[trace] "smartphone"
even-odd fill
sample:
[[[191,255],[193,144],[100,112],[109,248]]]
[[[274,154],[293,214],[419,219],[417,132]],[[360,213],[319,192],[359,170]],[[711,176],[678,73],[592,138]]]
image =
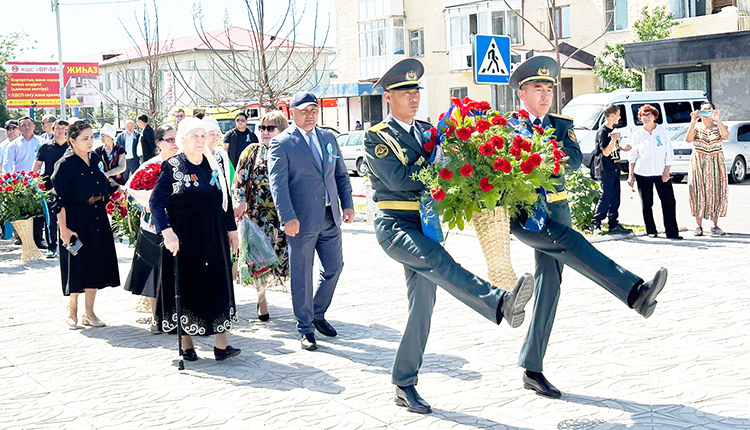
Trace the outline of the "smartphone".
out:
[[[698,116],[701,117],[712,117],[713,113],[711,110],[699,110],[698,112]]]
[[[77,236],[72,236],[70,240],[70,244],[66,247],[67,250],[71,255],[76,256],[79,251],[83,245],[81,241],[79,240]]]

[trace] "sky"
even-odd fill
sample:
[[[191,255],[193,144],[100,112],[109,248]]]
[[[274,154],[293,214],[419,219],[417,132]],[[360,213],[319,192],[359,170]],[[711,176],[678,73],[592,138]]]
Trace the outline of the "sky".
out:
[[[120,20],[134,33],[138,32],[134,12],[142,17],[145,3],[141,0],[60,0],[63,61],[69,61],[78,57],[114,50],[132,45]],[[6,35],[12,32],[26,32],[29,36],[25,42],[33,47],[14,61],[46,62],[57,62],[57,42],[55,14],[52,9],[50,0],[4,0],[0,35]],[[155,0],[159,10],[160,32],[163,37],[168,34],[170,38],[196,34],[193,24],[193,6],[202,4],[204,28],[208,31],[222,28],[226,9],[232,25],[248,28],[247,8],[244,0],[206,0],[202,1],[180,0]],[[325,46],[335,47],[335,0],[318,0],[318,41],[322,40],[330,21],[330,29]],[[295,4],[301,14],[303,7],[307,7],[298,32],[298,41],[310,44],[314,20],[315,0],[296,0]],[[289,0],[270,0],[265,3],[266,27],[275,25],[286,11]],[[153,10],[153,0],[146,0],[146,6],[151,14]]]

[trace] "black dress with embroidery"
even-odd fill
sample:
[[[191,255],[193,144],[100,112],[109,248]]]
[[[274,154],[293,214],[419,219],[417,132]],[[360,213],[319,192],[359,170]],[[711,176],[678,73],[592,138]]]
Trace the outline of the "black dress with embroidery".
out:
[[[188,161],[184,154],[178,154],[163,163],[160,176],[149,201],[153,223],[159,233],[171,227],[179,238],[180,246],[177,259],[181,305],[181,327],[186,334],[204,336],[227,331],[237,319],[231,271],[230,249],[228,233],[237,229],[230,204],[225,212],[222,208],[222,193],[217,182],[219,171],[214,176],[205,157],[200,165],[195,165]],[[175,259],[166,248],[162,248],[160,290],[157,294],[156,321],[160,330],[169,331],[175,328],[177,319],[175,303],[174,267]]]
[[[68,296],[72,293],[83,293],[85,289],[98,289],[115,286],[119,286],[120,282],[115,244],[105,207],[110,195],[115,190],[103,173],[102,160],[93,151],[89,155],[89,165],[69,148],[56,164],[51,178],[57,198],[56,210],[65,209],[67,227],[78,234],[78,238],[83,245],[75,257],[70,255],[59,239],[59,256],[63,295]],[[91,197],[99,198],[96,202],[88,203]]]

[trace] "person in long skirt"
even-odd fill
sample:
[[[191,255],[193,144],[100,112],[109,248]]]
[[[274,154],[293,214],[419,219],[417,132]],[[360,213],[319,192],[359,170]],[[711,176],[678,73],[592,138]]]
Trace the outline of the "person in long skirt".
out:
[[[237,318],[231,271],[230,246],[233,253],[238,251],[239,241],[225,177],[216,159],[208,148],[206,124],[197,119],[189,118],[182,121],[177,132],[177,142],[180,152],[163,163],[160,176],[149,201],[154,225],[163,238],[165,249],[162,253],[160,291],[157,298],[156,321],[162,331],[170,331],[177,328],[177,311],[174,292],[177,286],[180,293],[180,325],[183,332],[183,358],[190,361],[198,360],[191,336],[215,336],[214,357],[220,361],[239,354],[240,350],[229,345],[227,333]],[[175,263],[179,279],[175,286]]]
[[[105,207],[109,197],[117,188],[110,183],[103,172],[103,161],[92,152],[93,140],[93,131],[91,125],[79,120],[68,126],[68,141],[70,148],[56,164],[52,179],[56,201],[55,205],[60,233],[59,254],[63,294],[70,297],[68,316],[66,322],[70,328],[77,328],[77,315],[78,295],[85,291],[85,311],[81,317],[83,325],[98,327],[106,325],[94,312],[95,297],[98,289],[120,285],[116,251]],[[71,254],[68,249],[72,239],[82,245],[75,254]]]
[[[714,225],[710,230],[712,235],[722,236],[726,234],[718,226],[718,218],[726,216],[728,201],[727,187],[728,179],[723,152],[722,141],[729,137],[729,132],[720,119],[718,110],[714,110],[712,104],[707,102],[701,105],[701,110],[710,112],[710,116],[699,116],[699,111],[691,112],[691,122],[686,135],[686,142],[693,143],[693,147],[688,178],[689,201],[691,210],[691,215],[695,217],[697,227],[694,232],[695,236],[703,236],[702,219],[710,219]]]
[[[135,199],[138,204],[142,206],[140,228],[131,267],[124,288],[134,294],[147,297],[153,314],[156,308],[156,295],[160,272],[162,237],[156,233],[156,229],[151,220],[151,214],[149,208],[149,200],[152,190],[132,190],[132,180],[144,169],[157,163],[160,165],[179,151],[176,142],[176,129],[168,124],[160,127],[156,130],[156,143],[159,153],[154,157],[144,162],[126,184],[126,188],[129,196]],[[149,330],[156,334],[161,333],[156,324],[156,317],[153,315]]]

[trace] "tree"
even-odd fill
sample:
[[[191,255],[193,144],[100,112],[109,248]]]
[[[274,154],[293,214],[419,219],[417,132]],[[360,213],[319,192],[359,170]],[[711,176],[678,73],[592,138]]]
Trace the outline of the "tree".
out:
[[[633,88],[638,91],[642,91],[642,76],[645,69],[625,69],[624,50],[621,43],[611,45],[607,43],[600,56],[596,58],[595,73],[606,83],[598,89],[603,92],[610,92],[619,88]],[[664,39],[670,35],[672,27],[679,25],[678,21],[674,20],[674,15],[666,11],[666,6],[655,6],[651,12],[645,5],[639,18],[633,25],[636,35],[634,42],[643,42]]]
[[[323,71],[316,75],[329,31],[331,21],[322,36],[318,28],[318,4],[316,0],[314,13],[307,12],[307,2],[300,13],[295,9],[295,2],[289,1],[283,14],[278,19],[265,15],[264,0],[245,0],[247,11],[247,29],[231,25],[229,16],[225,13],[222,32],[208,32],[204,27],[202,9],[199,3],[194,9],[194,26],[201,41],[212,53],[207,58],[208,65],[202,70],[186,70],[173,60],[171,64],[176,78],[192,95],[197,104],[204,103],[219,104],[240,99],[252,100],[267,109],[275,109],[279,101],[289,97],[304,87],[314,87],[327,74]],[[306,44],[300,41],[299,26],[305,16],[315,20]],[[275,25],[267,26],[268,20],[276,20]]]
[[[33,45],[27,43],[26,39],[29,34],[17,32],[13,32],[7,35],[0,35],[0,124],[4,124],[5,121],[11,117],[11,115],[7,108],[7,96],[6,92],[7,82],[6,71],[4,67],[6,62],[11,61],[24,52],[28,50],[33,49]]]

